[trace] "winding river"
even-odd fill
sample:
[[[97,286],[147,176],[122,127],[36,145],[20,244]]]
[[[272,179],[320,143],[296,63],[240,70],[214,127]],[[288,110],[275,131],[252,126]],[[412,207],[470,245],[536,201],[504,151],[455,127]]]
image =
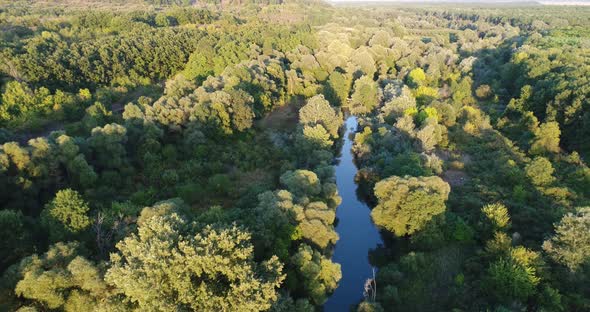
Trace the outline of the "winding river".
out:
[[[357,121],[355,116],[349,116],[345,124],[346,128],[340,160],[336,168],[336,180],[339,193],[342,198],[342,203],[337,209],[336,213],[338,220],[336,228],[340,238],[335,247],[333,257],[334,262],[341,264],[342,276],[337,289],[324,305],[324,312],[348,312],[351,306],[359,303],[363,297],[365,281],[373,276],[372,268],[369,262],[369,250],[382,243],[379,233],[370,216],[370,208],[358,199],[356,193],[357,186],[355,180],[357,169],[353,161],[352,148],[352,141],[349,136],[357,129]]]

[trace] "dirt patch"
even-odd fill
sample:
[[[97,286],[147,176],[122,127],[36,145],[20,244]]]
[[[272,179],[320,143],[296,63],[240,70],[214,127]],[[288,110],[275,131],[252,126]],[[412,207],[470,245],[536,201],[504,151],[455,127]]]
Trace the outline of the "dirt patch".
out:
[[[257,127],[263,129],[267,129],[286,130],[293,129],[297,125],[298,121],[298,108],[294,105],[285,105],[274,110],[266,116],[257,122]]]
[[[466,165],[470,164],[472,160],[470,155],[458,151],[439,150],[435,153],[439,158],[445,162],[447,168],[444,172],[442,176],[443,180],[450,184],[452,187],[457,186],[462,186],[469,180],[469,176],[465,173],[464,169]]]
[[[468,181],[469,177],[464,171],[453,169],[448,169],[450,170],[446,170],[443,174],[443,180],[450,184],[452,187],[455,186],[461,186],[465,184]]]

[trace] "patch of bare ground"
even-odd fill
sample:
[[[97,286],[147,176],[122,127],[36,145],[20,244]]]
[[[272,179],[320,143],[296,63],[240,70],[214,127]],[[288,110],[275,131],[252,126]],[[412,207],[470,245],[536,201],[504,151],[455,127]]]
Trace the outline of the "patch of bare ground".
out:
[[[298,121],[298,105],[285,105],[274,110],[261,119],[257,122],[256,126],[262,129],[266,129],[285,130],[293,129],[297,125]]]
[[[469,178],[467,174],[463,171],[454,169],[448,169],[443,172],[443,180],[450,184],[452,187],[456,186],[460,186],[464,185]]]
[[[461,186],[465,184],[469,179],[469,177],[465,171],[465,166],[472,162],[471,156],[467,154],[458,152],[443,151],[439,151],[435,154],[447,164],[445,169],[442,175],[443,180],[450,184],[452,187]]]

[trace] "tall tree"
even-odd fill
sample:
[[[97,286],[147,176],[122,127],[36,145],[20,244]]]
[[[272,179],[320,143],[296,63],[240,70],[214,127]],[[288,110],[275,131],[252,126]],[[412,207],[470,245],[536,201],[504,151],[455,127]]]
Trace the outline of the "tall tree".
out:
[[[164,216],[154,216],[143,222],[138,229],[138,234],[133,234],[117,244],[118,252],[111,255],[112,266],[106,273],[106,281],[116,286],[132,302],[143,310],[177,310],[190,309],[198,311],[209,311],[232,310],[238,308],[242,311],[257,311],[269,309],[278,296],[276,291],[284,277],[281,273],[282,265],[274,255],[270,260],[260,263],[254,262],[250,234],[234,226],[208,226],[198,229],[195,224],[191,224],[175,213]]]
[[[413,233],[422,229],[435,216],[444,212],[446,208],[445,203],[450,192],[450,186],[439,177],[403,177],[393,176],[381,181],[375,185],[374,191],[379,203],[373,210],[371,214],[375,224],[388,230],[398,236],[402,236]]]
[[[89,206],[79,194],[79,193],[71,189],[65,189],[59,191],[51,202],[47,204],[42,214],[41,219],[43,223],[47,228],[50,234],[50,239],[55,242],[68,238],[85,230],[90,226],[91,222],[88,213],[90,210]]]
[[[340,265],[332,262],[328,258],[324,257],[321,253],[307,245],[303,244],[299,248],[298,252],[293,256],[292,261],[300,274],[304,282],[303,284],[305,289],[315,304],[320,305],[324,303],[327,299],[329,294],[337,288],[338,283],[342,276]]]
[[[108,299],[109,295],[108,287],[103,280],[101,271],[90,261],[80,255],[81,249],[77,242],[71,242],[66,244],[60,243],[51,246],[43,256],[33,255],[22,260],[18,268],[18,274],[23,277],[18,282],[15,289],[15,294],[39,303],[44,308],[63,310],[67,312],[83,311],[94,311],[100,307],[105,310],[116,311],[115,307],[120,306],[115,301]]]
[[[560,145],[560,136],[561,134],[558,122],[548,122],[540,125],[535,134],[535,137],[531,146],[530,150],[532,154],[537,154],[558,153],[560,150],[559,143]]]
[[[314,196],[318,195],[321,191],[321,184],[319,179],[315,173],[311,171],[307,170],[297,170],[293,171],[288,171],[281,175],[280,180],[281,184],[285,185],[290,192],[297,196]]]
[[[351,98],[351,111],[354,113],[364,114],[372,111],[380,102],[381,96],[377,83],[369,76],[363,76],[355,81],[354,87],[354,91]]]
[[[583,208],[579,208],[575,214],[570,213],[564,216],[560,222],[555,225],[555,235],[543,243],[543,248],[553,260],[563,265],[567,266],[570,270],[574,271],[584,264],[590,263],[590,206]]]
[[[525,170],[526,174],[531,180],[534,185],[541,186],[545,186],[553,182],[556,179],[553,177],[554,169],[550,161],[546,158],[538,156],[533,159],[530,163],[525,166]]]
[[[347,102],[349,95],[351,87],[352,80],[350,75],[345,74],[338,71],[333,71],[330,75],[328,79],[326,88],[325,93],[327,98],[333,105],[338,106],[344,106]]]
[[[323,95],[316,95],[307,101],[307,104],[302,107],[299,112],[299,120],[301,124],[310,126],[321,125],[326,129],[332,138],[338,138],[338,132],[342,119],[330,105],[330,103],[325,99]]]

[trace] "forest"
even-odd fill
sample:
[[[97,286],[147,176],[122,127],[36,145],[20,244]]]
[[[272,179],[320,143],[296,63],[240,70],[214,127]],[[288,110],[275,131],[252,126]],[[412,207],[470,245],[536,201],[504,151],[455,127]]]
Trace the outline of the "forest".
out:
[[[365,252],[375,272],[343,311],[373,312],[396,311],[548,311],[590,311],[590,103],[590,7],[525,4],[343,4],[309,0],[44,0],[0,0],[0,311],[214,311],[331,312],[324,305],[350,272],[332,258],[338,242],[342,187],[335,168],[344,152],[354,155],[356,196],[370,208],[366,209],[383,242]],[[348,138],[345,121],[352,116],[359,123]],[[352,140],[352,150],[342,150],[344,140]]]

